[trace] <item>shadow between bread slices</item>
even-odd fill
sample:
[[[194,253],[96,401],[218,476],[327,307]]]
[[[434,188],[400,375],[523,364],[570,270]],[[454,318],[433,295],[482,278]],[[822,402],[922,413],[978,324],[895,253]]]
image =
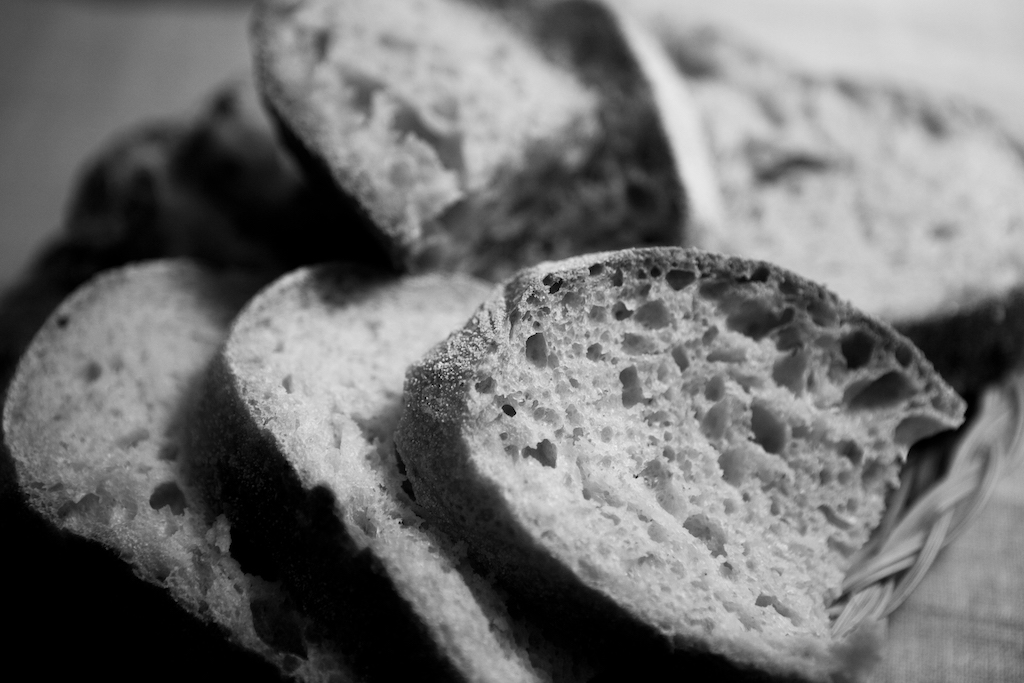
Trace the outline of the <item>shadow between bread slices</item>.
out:
[[[193,472],[211,503],[229,517],[238,548],[261,564],[257,571],[280,577],[320,635],[354,671],[359,681],[424,680],[509,681],[577,680],[573,662],[550,651],[541,643],[527,650],[523,643],[525,625],[511,622],[499,594],[464,562],[464,549],[423,521],[403,488],[404,476],[391,448],[406,366],[468,318],[491,287],[467,276],[429,275],[400,278],[342,264],[296,270],[257,295],[237,318],[224,349],[212,365],[193,422]]]
[[[774,266],[679,249],[653,248],[587,256],[528,269],[505,283],[468,325],[408,371],[404,412],[395,441],[415,492],[428,517],[452,535],[463,534],[474,557],[529,609],[579,631],[596,649],[608,652],[620,638],[678,668],[691,652],[705,653],[702,664],[749,674],[812,680],[859,680],[869,670],[881,644],[882,624],[866,624],[848,639],[832,640],[827,606],[836,599],[851,556],[878,522],[910,444],[961,423],[964,405],[913,345],[885,324],[862,315],[819,286]]]

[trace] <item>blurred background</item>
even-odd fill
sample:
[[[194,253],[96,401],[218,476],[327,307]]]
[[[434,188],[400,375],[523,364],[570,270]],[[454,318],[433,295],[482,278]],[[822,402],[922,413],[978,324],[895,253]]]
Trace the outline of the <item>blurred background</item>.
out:
[[[178,116],[190,112],[215,85],[249,68],[247,29],[249,0],[0,0],[0,201],[0,287],[18,274],[43,242],[58,230],[78,169],[120,131],[146,120]],[[1019,0],[619,0],[647,18],[711,22],[735,28],[752,39],[815,71],[848,73],[913,84],[975,100],[996,111],[1011,130],[1024,140],[1024,3]]]

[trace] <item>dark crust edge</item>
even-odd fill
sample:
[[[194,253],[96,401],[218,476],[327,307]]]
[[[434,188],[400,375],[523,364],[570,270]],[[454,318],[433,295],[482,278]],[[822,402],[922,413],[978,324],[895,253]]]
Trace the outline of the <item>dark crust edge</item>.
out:
[[[281,0],[266,0],[256,4],[250,19],[249,33],[252,47],[255,84],[280,140],[302,169],[308,181],[319,194],[330,199],[338,213],[352,218],[352,225],[338,228],[351,230],[353,242],[369,255],[368,260],[376,264],[388,263],[394,268],[405,269],[406,253],[402,246],[403,235],[399,225],[401,218],[377,210],[376,193],[372,185],[359,178],[358,174],[346,173],[336,164],[322,143],[316,116],[308,112],[301,96],[294,93],[289,85],[276,76],[275,62],[279,59],[275,28],[285,21],[279,15],[298,2]],[[293,55],[284,58],[297,58]]]
[[[566,279],[587,278],[590,266],[599,263],[608,268],[635,267],[650,258],[660,265],[696,266],[701,272],[742,282],[754,280],[765,271],[794,284],[799,296],[827,302],[834,307],[844,321],[858,323],[876,332],[887,349],[906,348],[927,388],[953,427],[962,416],[963,402],[936,374],[926,359],[888,325],[862,314],[822,287],[769,264],[679,248],[649,248],[592,255],[536,266],[505,282],[505,289],[485,304],[468,325],[408,372],[405,389],[405,410],[395,439],[419,498],[434,521],[451,534],[469,534],[474,561],[493,572],[500,583],[523,600],[517,607],[532,615],[566,646],[585,653],[607,672],[635,670],[638,661],[652,667],[652,677],[686,670],[729,675],[736,680],[802,680],[811,673],[779,668],[763,672],[739,667],[722,656],[698,649],[693,643],[673,642],[604,595],[580,582],[571,570],[552,557],[517,521],[495,484],[482,480],[460,430],[467,415],[466,390],[480,361],[498,350],[506,330],[509,308],[532,290],[547,290],[541,279],[550,273]],[[475,528],[477,516],[484,522]]]
[[[288,22],[280,15],[299,3],[292,0],[266,0],[255,5],[250,22],[250,35],[256,84],[284,143],[311,180],[319,189],[332,195],[338,203],[362,219],[356,230],[368,233],[369,239],[387,252],[389,262],[396,268],[405,269],[408,256],[408,238],[401,224],[404,217],[379,209],[382,204],[375,188],[357,173],[347,169],[333,159],[329,148],[323,144],[318,117],[310,112],[300,93],[296,93],[293,86],[278,77],[275,63],[280,59],[298,59],[296,55],[279,55],[277,27]]]

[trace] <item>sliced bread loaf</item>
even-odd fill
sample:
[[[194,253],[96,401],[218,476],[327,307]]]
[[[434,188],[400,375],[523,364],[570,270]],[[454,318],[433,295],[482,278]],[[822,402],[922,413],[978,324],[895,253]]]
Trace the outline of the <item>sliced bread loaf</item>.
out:
[[[268,0],[257,6],[253,31],[257,76],[269,103],[310,164],[364,208],[399,264],[412,267],[443,266],[498,279],[523,265],[589,251],[638,245],[679,243],[684,202],[651,94],[609,11],[598,2],[534,3],[473,2],[462,0]]]
[[[183,417],[201,374],[226,334],[230,319],[263,281],[248,275],[217,274],[186,261],[170,260],[117,269],[96,277],[64,302],[44,324],[19,364],[3,410],[3,444],[12,458],[21,490],[30,506],[58,528],[104,545],[129,563],[139,577],[166,589],[180,605],[200,620],[216,623],[232,640],[303,680],[325,681],[343,673],[338,664],[307,640],[290,600],[275,585],[243,572],[229,553],[231,534],[226,519],[207,515],[180,469],[185,447]],[[88,615],[96,628],[105,628],[104,614]],[[200,672],[209,662],[193,662]]]
[[[598,614],[618,614],[617,633],[644,633],[673,652],[709,652],[738,666],[730,675],[753,671],[814,680],[856,679],[869,668],[879,632],[868,624],[847,639],[832,639],[828,608],[837,598],[851,556],[878,522],[909,446],[923,437],[960,424],[964,405],[913,346],[888,326],[858,312],[819,286],[772,265],[672,248],[655,248],[586,256],[531,268],[508,281],[467,325],[410,370],[396,445],[419,501],[436,524],[465,538],[471,551],[511,590],[557,618],[574,613],[593,642],[611,649]]]
[[[659,25],[669,49],[688,76],[695,99],[704,113],[727,210],[726,230],[694,245],[774,262],[828,285],[866,312],[885,318],[914,341],[949,382],[964,395],[972,395],[1024,358],[1024,157],[1019,146],[989,113],[969,104],[923,93],[913,88],[810,74],[723,32],[704,29],[684,30],[666,23]]]
[[[479,280],[454,276],[421,276],[400,280],[342,266],[325,266],[292,272],[258,295],[240,314],[207,380],[195,421],[193,471],[212,501],[230,518],[235,536],[266,550],[263,560],[269,570],[280,574],[314,622],[367,680],[537,681],[551,678],[550,666],[529,660],[495,592],[462,564],[460,547],[423,524],[405,490],[401,464],[394,457],[391,434],[397,424],[405,367],[466,320],[491,289]],[[572,680],[571,672],[561,671],[555,680]]]

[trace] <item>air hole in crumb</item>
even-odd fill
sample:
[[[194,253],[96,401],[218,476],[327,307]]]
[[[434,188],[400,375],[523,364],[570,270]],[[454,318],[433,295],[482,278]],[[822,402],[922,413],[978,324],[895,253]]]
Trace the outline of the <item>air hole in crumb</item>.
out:
[[[701,429],[704,434],[711,439],[720,439],[725,435],[730,423],[729,407],[725,401],[719,401],[708,410],[701,422]]]
[[[657,266],[653,266],[650,270],[650,276],[653,278],[659,278],[662,274],[662,270]]]
[[[522,451],[522,456],[534,459],[546,467],[555,468],[557,460],[557,448],[549,439],[544,439],[534,448],[528,447],[524,447]]]
[[[766,302],[755,299],[744,299],[730,303],[728,307],[724,306],[729,312],[726,319],[726,325],[730,329],[756,341],[760,340],[773,330],[790,322],[795,314],[792,308],[788,308],[780,313],[772,309]]]
[[[313,51],[315,61],[319,63],[324,61],[327,56],[332,40],[331,32],[325,29],[315,31],[312,37]]]
[[[948,428],[930,416],[920,415],[911,415],[900,422],[897,426],[894,433],[896,442],[903,445],[911,445],[922,439],[926,438]]]
[[[102,374],[102,368],[100,364],[95,361],[90,361],[83,370],[83,375],[86,382],[91,383],[96,381]]]
[[[856,548],[850,544],[837,538],[834,536],[828,536],[827,543],[828,547],[843,556],[848,558],[856,552]]]
[[[725,393],[725,380],[724,376],[720,374],[716,374],[708,381],[705,387],[704,395],[708,400],[717,402],[723,398]]]
[[[596,322],[605,322],[607,319],[607,312],[605,308],[597,305],[591,307],[589,314],[589,320]]]
[[[414,502],[416,501],[415,493],[411,483],[407,475],[407,468],[396,446],[394,451],[396,467],[402,481],[400,487],[410,500]]]
[[[768,453],[778,454],[783,451],[788,440],[787,425],[765,404],[761,402],[754,402],[751,407],[751,425],[755,441]]]
[[[592,361],[596,361],[600,359],[602,354],[602,345],[599,343],[594,343],[587,348],[587,358]]]
[[[649,537],[656,542],[662,543],[668,540],[668,534],[666,529],[660,524],[656,522],[651,522],[646,529]]]
[[[746,360],[746,351],[738,347],[722,347],[712,350],[707,357],[708,362],[742,363]]]
[[[623,273],[621,269],[616,269],[612,276],[610,281],[612,285],[618,287],[623,284]]]
[[[736,446],[726,449],[719,457],[718,462],[723,474],[723,480],[734,486],[740,486],[746,478],[751,468],[751,461],[746,448],[742,446]]]
[[[767,282],[770,276],[770,269],[765,265],[759,265],[749,277],[750,282]]]
[[[881,409],[894,406],[916,394],[916,388],[912,381],[904,374],[898,371],[890,371],[871,381],[856,382],[850,385],[844,393],[843,399],[849,408],[854,410],[863,409]]]
[[[674,361],[681,371],[685,372],[690,365],[690,362],[685,348],[681,345],[677,345],[672,348],[671,354]]]
[[[663,301],[659,299],[657,300],[649,301],[640,306],[635,313],[634,320],[649,329],[660,329],[669,325],[672,321],[672,317],[667,307]]]
[[[666,280],[673,290],[678,291],[683,289],[694,282],[697,276],[693,271],[675,269],[669,271],[666,275]]]
[[[862,462],[864,453],[862,448],[855,442],[850,440],[844,440],[838,444],[838,451],[841,455],[849,460],[853,465],[858,465]]]
[[[900,344],[895,351],[896,360],[904,367],[906,367],[910,365],[913,359],[913,353],[910,347],[904,344]]]
[[[852,370],[858,369],[866,365],[871,360],[876,341],[874,336],[863,330],[855,330],[841,339],[840,347],[848,368]]]
[[[503,412],[507,415],[511,417],[516,415],[516,409],[512,405],[508,404],[504,404],[502,407]]]
[[[802,348],[804,344],[804,339],[806,332],[798,325],[790,325],[781,328],[777,333],[776,342],[776,348],[781,352],[785,352]]]
[[[843,517],[837,513],[828,505],[819,505],[819,510],[830,524],[842,530],[849,530],[854,526],[853,522]]]
[[[803,393],[806,383],[806,374],[809,363],[809,355],[806,351],[794,350],[793,352],[776,360],[773,366],[772,377],[776,384],[786,388],[795,395],[799,396]]]
[[[289,395],[293,392],[293,378],[291,373],[283,378],[281,385]]]
[[[622,383],[622,402],[624,407],[628,409],[644,400],[636,366],[629,366],[621,371],[619,375],[620,382]]]
[[[140,427],[116,439],[115,444],[119,447],[127,450],[136,446],[140,443],[149,439],[150,435],[148,429]]]
[[[173,442],[166,442],[160,449],[158,453],[158,460],[171,462],[176,461],[179,453],[179,447],[177,443]]]
[[[625,333],[623,337],[623,350],[630,355],[635,355],[650,354],[656,352],[658,347],[655,341],[648,336],[629,333]]]
[[[878,460],[872,460],[865,464],[862,475],[862,480],[866,486],[870,487],[878,482],[885,475],[886,467],[884,463]]]
[[[794,625],[799,626],[801,622],[799,615],[793,610],[785,605],[774,596],[762,593],[755,599],[755,605],[759,607],[771,607],[782,616],[790,620]]]
[[[155,510],[159,510],[165,507],[170,507],[171,512],[175,515],[183,515],[187,506],[184,494],[175,481],[168,481],[158,485],[153,492],[149,500],[150,506]]]
[[[683,528],[700,541],[708,548],[713,557],[726,556],[725,544],[726,536],[724,530],[706,516],[702,514],[688,516],[683,524]]]
[[[475,384],[475,389],[482,394],[490,394],[494,392],[496,384],[496,382],[492,376],[489,376],[482,379]]]
[[[633,315],[633,311],[628,308],[622,301],[618,301],[614,303],[611,310],[614,318],[619,321],[627,319]]]
[[[546,367],[548,358],[548,349],[545,337],[543,333],[537,333],[527,338],[525,344],[525,354],[527,359],[536,366],[541,368]]]
[[[604,264],[594,264],[590,266],[589,271],[590,275],[595,276],[600,275],[604,270]]]

